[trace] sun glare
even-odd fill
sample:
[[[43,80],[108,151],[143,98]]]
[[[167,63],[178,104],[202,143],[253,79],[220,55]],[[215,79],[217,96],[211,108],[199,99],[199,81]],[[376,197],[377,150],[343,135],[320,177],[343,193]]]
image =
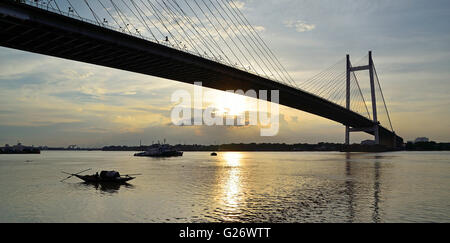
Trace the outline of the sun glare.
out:
[[[242,157],[242,154],[237,152],[232,152],[228,153],[225,153],[224,155],[224,159],[227,165],[228,166],[232,167],[236,167],[240,166]]]
[[[216,96],[213,102],[213,106],[217,109],[217,115],[221,115],[236,116],[240,115],[244,113],[248,110],[247,99],[246,97],[239,95],[226,93],[226,94]]]

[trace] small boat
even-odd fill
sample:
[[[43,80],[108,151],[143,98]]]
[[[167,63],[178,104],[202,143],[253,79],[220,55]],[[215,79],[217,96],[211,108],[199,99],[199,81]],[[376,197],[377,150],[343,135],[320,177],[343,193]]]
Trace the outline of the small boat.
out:
[[[137,177],[132,177],[132,175],[120,175],[120,173],[116,171],[104,171],[100,172],[100,175],[97,171],[97,173],[93,175],[78,175],[84,172],[88,171],[89,170],[85,170],[85,171],[74,174],[66,173],[68,172],[62,172],[69,175],[71,175],[62,181],[64,181],[72,177],[76,177],[82,180],[87,183],[110,183],[123,184],[136,178]]]
[[[122,184],[120,183],[125,183],[134,179],[136,178],[126,175],[128,176],[113,177],[109,178],[105,178],[95,175],[86,175],[84,176],[76,175],[74,176],[88,183],[117,183]]]
[[[181,152],[177,150],[169,145],[157,145],[155,146],[154,146],[147,151],[139,153],[137,153],[133,156],[140,157],[179,157],[183,156],[183,152]]]
[[[211,153],[211,156],[217,156],[219,155],[215,152]]]

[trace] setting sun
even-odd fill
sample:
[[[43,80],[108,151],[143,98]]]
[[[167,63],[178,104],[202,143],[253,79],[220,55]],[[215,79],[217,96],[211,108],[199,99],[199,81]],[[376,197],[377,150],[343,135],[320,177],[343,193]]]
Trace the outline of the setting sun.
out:
[[[223,94],[216,96],[213,100],[213,104],[211,105],[217,109],[217,115],[223,115],[236,116],[240,115],[249,110],[248,99],[247,97],[230,93],[221,93]]]

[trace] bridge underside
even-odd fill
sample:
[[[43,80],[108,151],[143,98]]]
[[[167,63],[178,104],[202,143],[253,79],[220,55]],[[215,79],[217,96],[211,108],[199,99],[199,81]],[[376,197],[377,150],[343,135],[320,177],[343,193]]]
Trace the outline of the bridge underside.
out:
[[[404,143],[403,138],[400,137],[396,135],[392,132],[384,128],[381,128],[379,132],[380,142],[381,145],[384,145],[391,148],[401,148]]]
[[[123,70],[144,74],[191,84],[195,82],[203,82],[203,86],[223,91],[232,90],[280,90],[280,104],[320,116],[354,128],[374,127],[374,123],[366,117],[314,95],[232,67],[158,44],[92,24],[36,8],[31,6],[20,4],[8,0],[0,2],[0,45],[5,47],[98,65]],[[394,140],[399,142],[403,140],[387,129],[380,127],[380,138],[382,144],[392,146]]]

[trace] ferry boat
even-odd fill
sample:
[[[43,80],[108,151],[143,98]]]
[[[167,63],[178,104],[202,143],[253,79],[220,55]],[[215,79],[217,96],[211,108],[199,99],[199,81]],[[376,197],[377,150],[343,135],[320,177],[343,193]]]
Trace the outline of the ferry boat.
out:
[[[179,157],[183,156],[183,152],[181,152],[169,145],[158,145],[154,146],[145,152],[137,153],[133,156],[142,157]]]

